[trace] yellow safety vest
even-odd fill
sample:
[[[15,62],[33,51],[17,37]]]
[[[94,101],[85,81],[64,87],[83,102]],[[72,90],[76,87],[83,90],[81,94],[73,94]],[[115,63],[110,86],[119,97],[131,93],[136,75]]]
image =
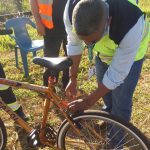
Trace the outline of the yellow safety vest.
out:
[[[114,43],[114,41],[110,39],[108,34],[106,35],[101,39],[100,40],[100,41],[96,43],[93,49],[93,51],[98,52],[99,52],[99,56],[103,62],[107,63],[105,64],[110,64],[111,62],[117,47],[118,47],[118,45]],[[150,26],[149,22],[146,17],[145,20],[145,24],[143,33],[143,37],[139,48],[135,58],[135,61],[139,60],[143,58],[146,52],[148,45],[148,43],[150,39],[150,29],[149,31]],[[135,0],[127,0],[130,2],[138,7],[138,5],[137,5]]]

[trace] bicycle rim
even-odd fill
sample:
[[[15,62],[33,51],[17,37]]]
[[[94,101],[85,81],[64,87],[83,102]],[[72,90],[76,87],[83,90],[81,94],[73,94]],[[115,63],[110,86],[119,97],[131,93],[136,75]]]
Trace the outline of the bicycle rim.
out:
[[[0,149],[2,149],[4,141],[3,138],[3,136],[1,128],[0,129]]]
[[[88,112],[81,114],[83,115],[76,116],[75,115],[74,120],[80,124],[81,128],[82,136],[78,136],[74,131],[67,121],[64,122],[61,127],[58,133],[57,143],[59,148],[63,149],[64,150],[90,150],[90,149],[94,150],[107,149],[115,149],[136,150],[148,150],[149,148],[148,146],[149,144],[147,140],[144,136],[139,130],[129,123],[128,123],[121,121],[114,117],[104,113],[96,112],[90,112],[86,111]]]

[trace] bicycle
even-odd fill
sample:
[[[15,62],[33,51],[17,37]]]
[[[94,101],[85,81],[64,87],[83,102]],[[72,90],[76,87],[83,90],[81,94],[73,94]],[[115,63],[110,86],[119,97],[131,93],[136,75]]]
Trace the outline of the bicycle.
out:
[[[47,68],[51,70],[52,74],[49,78],[49,82],[48,87],[11,80],[8,79],[0,78],[0,84],[2,84],[18,88],[22,88],[42,93],[44,94],[45,99],[43,111],[43,117],[41,121],[41,124],[34,128],[31,127],[28,123],[23,120],[9,107],[0,99],[0,108],[4,110],[8,114],[9,114],[11,119],[15,121],[19,126],[28,132],[28,142],[29,146],[34,147],[43,147],[47,146],[56,150],[86,150],[115,149],[135,149],[150,150],[150,143],[146,137],[135,127],[130,123],[123,121],[116,117],[100,111],[89,110],[82,112],[78,112],[74,114],[70,113],[67,106],[67,101],[62,99],[55,91],[56,80],[54,76],[55,73],[62,71],[68,68],[72,65],[72,61],[70,57],[53,58],[39,57],[35,57],[33,60],[34,63]],[[59,128],[55,129],[56,128],[47,123],[48,114],[50,107],[50,103],[53,103],[63,115],[65,118],[61,124]],[[5,148],[7,141],[7,132],[4,123],[0,117],[0,149],[2,150]],[[115,127],[117,130],[110,139],[109,135]],[[117,141],[116,145],[111,145],[117,137]],[[121,139],[118,139],[118,134],[119,136],[121,132],[122,136]]]

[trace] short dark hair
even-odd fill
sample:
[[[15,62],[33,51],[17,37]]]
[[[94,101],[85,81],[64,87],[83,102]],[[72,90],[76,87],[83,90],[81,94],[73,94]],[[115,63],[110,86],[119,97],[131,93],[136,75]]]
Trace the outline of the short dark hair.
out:
[[[96,32],[100,27],[100,26],[104,24],[105,19],[106,21],[106,16],[107,18],[109,14],[108,10],[109,12],[108,6],[104,1],[100,0],[80,0],[76,5],[73,11],[73,14],[72,19],[73,25],[77,34],[79,35],[86,36]]]

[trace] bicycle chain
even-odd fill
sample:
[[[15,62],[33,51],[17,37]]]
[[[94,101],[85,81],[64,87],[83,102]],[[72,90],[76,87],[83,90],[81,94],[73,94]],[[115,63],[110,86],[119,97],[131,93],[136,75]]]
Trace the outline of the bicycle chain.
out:
[[[45,130],[45,134],[44,135],[47,140],[50,144],[55,145],[56,141],[57,133],[53,127],[51,125],[47,124],[46,125]],[[37,126],[36,127],[38,135],[39,133],[40,135],[40,130],[41,126],[39,125]]]

